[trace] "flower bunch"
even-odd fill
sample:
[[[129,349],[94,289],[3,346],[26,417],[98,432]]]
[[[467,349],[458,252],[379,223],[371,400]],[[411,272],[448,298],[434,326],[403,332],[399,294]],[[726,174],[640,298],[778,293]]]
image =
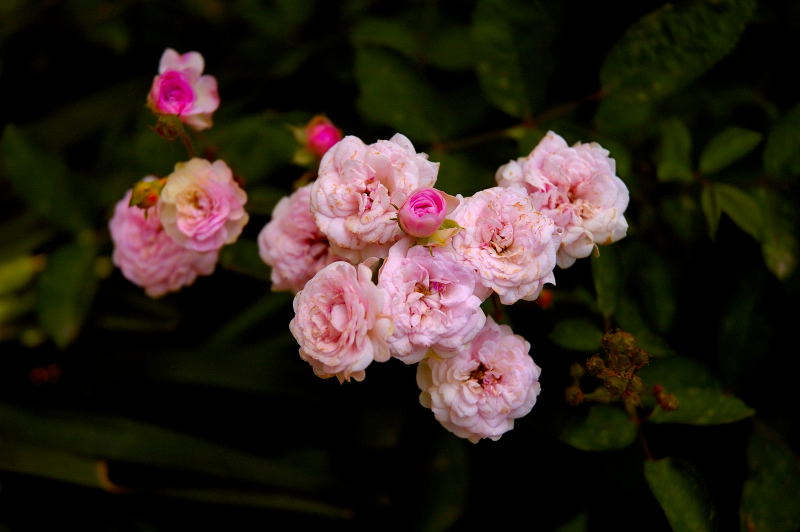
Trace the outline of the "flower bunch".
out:
[[[293,194],[280,199],[258,237],[259,256],[271,267],[272,289],[294,291],[294,316],[288,327],[299,344],[299,354],[319,377],[362,381],[370,364],[394,358],[416,366],[420,401],[446,429],[473,442],[486,438],[497,440],[533,408],[540,390],[540,369],[531,358],[529,342],[484,313],[483,302],[493,296],[495,307],[538,298],[545,284],[555,284],[555,267],[567,268],[598,246],[611,243],[625,236],[628,193],[607,150],[595,143],[570,145],[550,131],[528,156],[504,164],[496,172],[497,185],[464,198],[435,188],[439,167],[400,133],[368,145],[356,136],[346,136],[324,116],[317,115],[303,129],[293,128],[300,146],[294,161],[309,168]],[[204,59],[197,51],[182,55],[167,48],[147,98],[148,106],[158,116],[157,132],[169,140],[180,137],[192,157],[163,179],[150,175],[135,185],[117,204],[108,226],[115,245],[113,260],[125,276],[155,298],[193,283],[197,276],[212,274],[222,247],[237,240],[249,218],[244,208],[247,198],[225,161],[196,158],[183,123],[201,130],[211,126],[211,116],[219,104],[216,79],[203,73]]]
[[[192,284],[198,275],[211,275],[217,262],[220,248],[235,241],[249,218],[243,207],[248,197],[234,179],[232,171],[224,161],[193,158],[186,162],[177,162],[173,172],[164,178],[148,176],[138,183],[117,203],[109,227],[114,246],[112,260],[128,280],[144,288],[148,296],[157,297]],[[197,129],[211,127],[211,113],[219,106],[216,78],[201,75],[204,67],[203,57],[196,51],[181,55],[168,48],[161,59],[158,76],[154,79],[147,103],[158,116],[173,115]]]
[[[492,295],[502,304],[537,299],[546,283],[555,284],[554,267],[568,267],[578,258],[587,257],[595,246],[622,239],[627,227],[623,214],[629,200],[627,191],[606,151],[595,143],[570,146],[552,131],[524,158],[502,165],[496,174],[498,185],[468,197],[452,196],[434,187],[439,167],[401,134],[368,145],[355,136],[346,136],[323,155],[316,179],[279,202],[259,238],[259,254],[272,269],[273,289],[296,292],[290,329],[299,344],[299,353],[319,377],[363,381],[368,364],[396,358],[407,364],[416,364],[421,405],[430,408],[439,422],[456,435],[476,442],[483,438],[496,440],[532,409],[540,390],[540,369],[530,356],[530,343],[483,313],[482,303]]]

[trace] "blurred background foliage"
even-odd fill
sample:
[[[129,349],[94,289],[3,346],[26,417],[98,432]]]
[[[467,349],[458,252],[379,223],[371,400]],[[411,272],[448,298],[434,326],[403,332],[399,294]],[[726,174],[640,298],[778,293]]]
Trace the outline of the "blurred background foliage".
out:
[[[796,416],[795,334],[798,291],[797,179],[800,174],[800,107],[793,59],[800,50],[800,3],[744,0],[610,2],[302,0],[58,1],[0,1],[0,213],[0,530],[194,530],[303,525],[340,529],[466,530],[520,521],[535,530],[702,530],[791,531],[800,528],[800,417]],[[400,131],[441,166],[438,188],[466,195],[492,185],[496,167],[529,151],[549,128],[572,141],[597,141],[610,150],[631,193],[628,238],[558,274],[550,305],[522,302],[506,310],[505,320],[532,343],[532,356],[542,368],[542,393],[533,411],[497,442],[468,443],[448,434],[418,402],[414,368],[395,361],[370,366],[365,383],[320,381],[300,359],[288,330],[292,296],[269,291],[268,270],[258,259],[255,238],[278,200],[306,170],[291,163],[296,146],[288,125],[301,126],[317,113],[325,113],[345,132],[371,142]],[[165,47],[200,51],[219,82],[222,103],[213,128],[194,138],[200,153],[225,159],[245,183],[251,220],[239,242],[225,249],[215,274],[178,293],[153,301],[113,269],[107,223],[114,204],[134,182],[148,174],[165,175],[186,155],[180,143],[160,140],[143,102]],[[630,332],[653,359],[639,374],[648,390],[658,384],[680,401],[678,411],[654,410],[651,396],[633,417],[618,403],[569,406],[564,399],[572,365],[599,351],[601,333],[618,327]]]

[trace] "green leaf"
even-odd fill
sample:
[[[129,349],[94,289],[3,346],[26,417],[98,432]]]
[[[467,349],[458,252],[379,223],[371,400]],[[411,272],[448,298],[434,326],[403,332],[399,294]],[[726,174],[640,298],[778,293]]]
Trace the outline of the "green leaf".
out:
[[[232,244],[224,247],[220,253],[219,263],[221,267],[260,279],[267,281],[269,278],[269,269],[259,255],[257,242],[248,238],[241,238]]]
[[[762,240],[764,223],[762,206],[754,196],[735,186],[719,183],[713,185],[716,201],[721,211],[726,213],[737,225],[741,229],[758,241]]]
[[[58,347],[64,348],[77,337],[94,295],[97,279],[94,270],[96,251],[92,243],[81,240],[61,246],[48,256],[46,269],[38,276],[37,303],[40,325]]]
[[[656,160],[657,164],[657,176],[660,181],[678,181],[689,182],[693,181],[691,158],[691,134],[685,123],[678,118],[674,117],[663,121],[660,125],[661,133],[661,140]]]
[[[419,142],[431,142],[442,138],[448,119],[442,116],[446,104],[433,87],[408,61],[391,52],[377,48],[365,46],[357,49],[355,71],[360,92],[358,100],[358,107],[362,115],[370,121],[390,126],[408,136],[415,144]]]
[[[264,508],[271,508],[340,519],[350,517],[350,512],[342,508],[306,498],[283,494],[251,490],[242,490],[187,488],[142,486],[131,486],[116,484],[109,479],[109,469],[113,470],[114,465],[100,459],[28,445],[22,445],[0,440],[0,470],[9,471],[47,478],[82,486],[114,492],[121,492],[131,488],[139,495],[166,497],[177,499]]]
[[[610,246],[605,246],[599,249],[599,254],[592,256],[591,260],[593,281],[597,298],[598,308],[605,318],[613,315],[617,307],[620,297],[622,282],[621,283],[622,268],[618,250],[614,247]]]
[[[53,479],[78,485],[96,488],[105,488],[101,474],[100,462],[96,459],[33,446],[16,444],[10,441],[0,440],[0,470],[9,471]]]
[[[648,420],[655,423],[677,423],[697,425],[710,425],[732,423],[752,416],[755,412],[739,399],[724,392],[715,377],[704,367],[692,359],[681,357],[672,357],[652,360],[650,365],[640,371],[640,375],[647,387],[662,385],[667,393],[673,394],[678,398],[679,406],[677,410],[668,412],[657,408]]]
[[[644,462],[644,475],[653,494],[661,506],[674,532],[711,532],[714,528],[714,510],[702,480],[696,472],[686,463],[672,458],[665,458],[660,460]]]
[[[636,438],[637,430],[635,425],[622,409],[614,406],[606,405],[590,405],[586,417],[580,418],[576,414],[566,419],[558,435],[560,440],[580,450],[589,451],[601,451],[621,449],[630,445]]]
[[[634,335],[638,346],[646,351],[653,357],[665,357],[673,355],[674,352],[664,339],[652,331],[649,325],[645,322],[641,310],[633,299],[627,296],[623,296],[620,300],[615,317],[620,327]]]
[[[360,19],[351,31],[350,38],[353,44],[357,47],[368,45],[374,45],[387,47],[413,59],[418,57],[420,53],[420,39],[415,28],[393,18],[365,17]]]
[[[701,207],[706,218],[709,234],[712,241],[716,240],[716,235],[721,215],[721,210],[718,204],[716,196],[715,189],[712,185],[707,185],[703,187],[701,194]]]
[[[701,154],[699,170],[704,174],[713,174],[726,168],[749,153],[761,142],[762,134],[758,132],[738,127],[732,126],[711,139]]]
[[[549,336],[550,340],[561,347],[579,351],[597,351],[600,347],[600,342],[603,332],[593,324],[585,320],[579,319],[569,319],[557,323],[554,327]]]
[[[677,310],[676,291],[672,281],[672,273],[666,261],[646,246],[637,243],[633,243],[625,248],[628,268],[636,281],[636,291],[641,307],[646,315],[648,323],[654,327],[657,333],[667,333],[672,326]]]
[[[544,2],[525,2],[514,0],[478,0],[473,18],[472,34],[477,60],[477,72],[484,94],[493,105],[512,116],[529,117],[538,109],[543,99],[547,80],[553,67],[551,44],[555,34],[556,25],[552,14]]]
[[[430,37],[430,42],[425,51],[429,62],[440,69],[450,71],[468,70],[474,67],[475,54],[471,37],[471,28],[465,25],[458,25],[446,23],[441,23]]]
[[[31,254],[47,241],[54,236],[52,230],[42,227],[37,215],[27,212],[19,216],[8,219],[0,225],[0,261],[10,260],[21,254]]]
[[[5,160],[5,176],[14,186],[16,190],[35,212],[60,227],[74,231],[79,231],[87,226],[84,213],[77,198],[78,189],[69,182],[69,170],[61,159],[31,143],[14,125],[7,125],[2,140],[2,153]]]
[[[297,144],[290,130],[281,117],[274,118],[262,116],[248,116],[239,120],[216,126],[207,133],[219,150],[219,157],[225,160],[237,176],[241,176],[246,184],[263,181],[277,168],[290,164]],[[287,183],[294,179],[289,176]]]
[[[119,417],[64,410],[45,410],[23,409],[0,403],[0,433],[2,441],[23,444],[50,450],[98,459],[116,460],[133,463],[206,474],[221,478],[233,479],[284,488],[308,491],[314,491],[330,486],[332,479],[328,471],[316,467],[309,469],[262,458],[172,430]]]
[[[44,256],[21,255],[10,260],[0,261],[0,297],[13,293],[25,287],[44,266]]]
[[[761,189],[759,193],[759,198],[763,206],[764,222],[762,238],[762,251],[767,268],[781,281],[787,280],[795,271],[797,264],[800,244],[796,235],[799,220],[797,204],[786,197],[773,190]]]
[[[800,529],[800,507],[797,503],[800,498],[800,463],[787,444],[776,434],[769,431],[760,424],[756,424],[748,445],[747,456],[749,475],[743,487],[740,509],[741,528],[742,532],[754,531],[763,532],[792,532]]]
[[[448,434],[442,434],[433,445],[433,452],[423,483],[422,496],[419,503],[421,523],[413,529],[428,532],[448,531],[464,512],[468,498],[470,482],[470,460],[465,448],[465,442]]]
[[[577,515],[577,516],[560,526],[555,532],[589,532],[589,515],[585,512]]]
[[[246,309],[232,316],[230,320],[221,326],[210,339],[208,344],[212,346],[223,346],[228,345],[249,329],[260,324],[267,323],[269,319],[280,311],[288,311],[294,296],[286,291],[281,293],[268,293]]]
[[[628,102],[658,100],[685,87],[715,64],[732,50],[755,9],[755,0],[718,0],[675,4],[669,3],[648,14],[632,25],[608,53],[601,69],[600,79],[604,93],[615,94]]]
[[[800,105],[793,108],[779,121],[775,125],[768,135],[763,155],[764,166],[768,174],[776,179],[795,182],[800,173]]]
[[[655,132],[651,118],[653,111],[653,104],[647,100],[627,98],[616,94],[611,94],[603,98],[598,107],[594,118],[594,122],[598,130],[607,134],[618,136],[633,134],[638,138],[646,138]]]
[[[486,188],[497,185],[494,179],[494,172],[497,168],[491,168],[475,158],[470,151],[450,152],[431,150],[429,160],[440,163],[436,184],[437,188],[453,195],[461,194],[466,197]]]

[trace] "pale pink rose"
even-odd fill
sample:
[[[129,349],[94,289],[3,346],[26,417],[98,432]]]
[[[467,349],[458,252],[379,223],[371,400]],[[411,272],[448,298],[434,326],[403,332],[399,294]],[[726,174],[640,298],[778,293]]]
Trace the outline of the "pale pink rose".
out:
[[[414,246],[411,238],[404,238],[393,245],[380,271],[378,284],[387,294],[386,311],[393,318],[394,332],[388,339],[393,356],[408,364],[419,362],[431,350],[441,357],[450,356],[470,342],[484,325],[485,315],[480,307],[481,299],[475,295],[475,273],[464,264],[457,262],[453,256],[438,249],[429,250],[422,246]]]
[[[615,161],[609,157],[609,152],[596,143],[583,144],[578,143],[571,147],[558,135],[550,131],[527,157],[517,159],[500,167],[495,175],[500,186],[523,185],[529,193],[534,207],[552,219],[563,230],[562,241],[558,254],[558,265],[563,268],[569,267],[576,259],[588,256],[596,245],[610,244],[624,237],[628,226],[623,214],[628,205],[629,193],[623,181],[615,175]]]
[[[330,120],[323,116],[319,115],[313,118],[307,125],[305,129],[306,141],[307,148],[317,157],[321,157],[334,145],[342,139],[342,132]]]
[[[402,230],[409,235],[418,238],[429,237],[437,231],[446,217],[458,204],[457,199],[433,188],[424,188],[412,192],[398,211],[398,221]]]
[[[384,292],[371,281],[372,271],[363,263],[356,267],[344,261],[337,261],[320,270],[295,297],[293,305],[295,314],[289,325],[290,330],[299,344],[299,356],[311,365],[316,375],[325,378],[336,376],[340,382],[353,378],[358,381],[364,380],[366,367],[373,361],[384,362],[391,356],[386,339],[392,333],[392,320],[384,314]]]
[[[430,356],[419,363],[417,371],[417,383],[421,391],[419,398],[421,404],[432,410],[436,418],[444,427],[458,436],[475,443],[484,437],[495,441],[514,426],[514,420],[528,414],[533,407],[540,391],[539,377],[541,371],[529,355],[530,345],[523,337],[514,334],[509,326],[496,324],[492,318],[488,316],[485,326],[468,347],[452,358],[444,359]]]
[[[153,298],[192,284],[198,275],[210,275],[214,270],[219,254],[215,251],[202,253],[186,249],[173,241],[162,228],[158,213],[158,205],[151,207],[146,211],[138,207],[129,206],[132,190],[128,190],[124,198],[117,203],[109,227],[114,246],[112,258],[114,264],[119,267],[126,278],[135,284],[144,288],[146,293]]]
[[[555,284],[553,272],[556,262],[556,255],[560,240],[560,232],[551,219],[534,210],[524,188],[516,187],[496,187],[483,190],[471,197],[465,198],[451,216],[462,228],[451,240],[451,248],[463,261],[474,269],[482,285],[498,294],[503,304],[512,304],[520,299],[535,300],[545,283]]]
[[[202,75],[204,68],[204,58],[197,52],[191,52],[181,55],[169,47],[160,58],[159,75],[155,76],[148,97],[148,106],[155,112],[159,114],[176,115],[184,122],[198,130],[209,128],[212,124],[212,113],[220,106],[216,79],[209,75]]]
[[[396,134],[389,140],[382,140],[367,146],[357,137],[347,136],[331,148],[321,160],[318,178],[312,185],[310,205],[318,227],[328,238],[336,254],[355,263],[369,257],[385,257],[389,247],[401,237],[402,233],[395,219],[397,215],[396,206],[400,206],[415,189],[433,186],[439,166],[427,160],[427,155],[416,152],[410,141],[404,135]]]
[[[272,213],[272,219],[267,223],[258,236],[259,253],[263,261],[272,268],[271,272],[272,290],[289,290],[296,293],[323,267],[338,259],[331,251],[327,238],[318,229],[309,210],[310,184],[295,191],[291,196],[281,198]]]
[[[187,162],[176,164],[174,172],[168,176],[160,197],[160,218],[166,232],[180,245],[196,251],[208,251],[217,250],[224,245],[235,242],[249,218],[243,207],[247,200],[247,195],[234,180],[230,169],[222,159],[211,163],[204,159],[194,158]]]

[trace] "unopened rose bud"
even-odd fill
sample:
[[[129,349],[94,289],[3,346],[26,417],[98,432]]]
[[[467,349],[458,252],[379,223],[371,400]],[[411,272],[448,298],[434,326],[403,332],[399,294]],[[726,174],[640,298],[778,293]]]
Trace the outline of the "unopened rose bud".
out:
[[[321,115],[316,115],[308,124],[305,129],[306,141],[306,146],[310,152],[320,158],[335,144],[343,138],[342,131],[338,128],[327,118]]]
[[[160,196],[161,191],[166,183],[166,178],[157,179],[152,176],[148,176],[134,185],[130,199],[129,206],[135,206],[143,209],[147,209],[156,205]]]
[[[398,219],[400,226],[407,234],[419,238],[429,237],[438,230],[446,218],[448,205],[444,193],[432,188],[423,188],[412,193],[398,211]]]
[[[553,291],[547,288],[543,288],[538,298],[533,302],[541,308],[546,310],[552,307],[554,298]]]

